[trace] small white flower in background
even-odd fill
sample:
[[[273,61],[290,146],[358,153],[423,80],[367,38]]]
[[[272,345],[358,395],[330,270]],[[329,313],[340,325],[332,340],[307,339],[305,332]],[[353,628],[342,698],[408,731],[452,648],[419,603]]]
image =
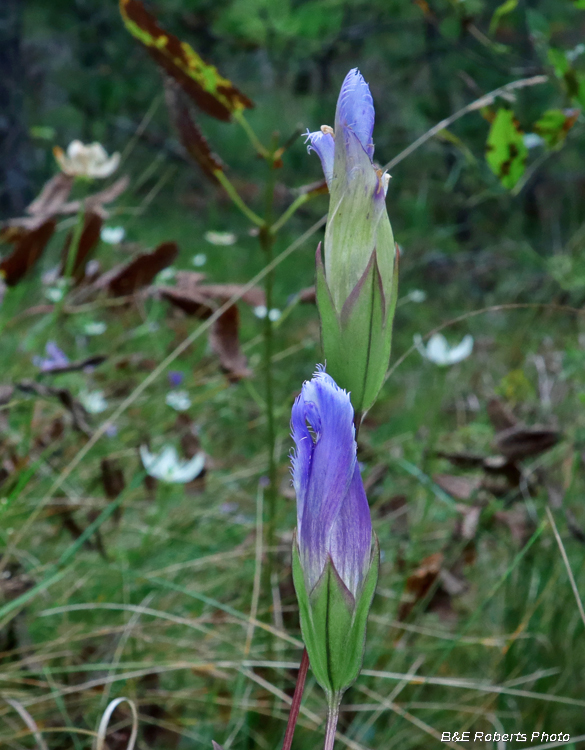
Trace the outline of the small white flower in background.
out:
[[[65,292],[65,287],[61,285],[49,287],[45,291],[45,297],[50,301],[56,303],[63,299]]]
[[[107,330],[107,326],[104,322],[98,321],[89,322],[84,325],[83,330],[84,333],[89,336],[94,336],[103,334]]]
[[[281,316],[282,312],[278,309],[274,308],[269,311],[268,316],[269,320],[273,322],[277,321]]]
[[[104,395],[103,391],[98,390],[89,392],[85,391],[80,393],[79,398],[86,411],[91,414],[97,414],[101,413],[107,409],[108,405]]]
[[[177,390],[175,391],[170,391],[166,396],[165,401],[167,405],[178,411],[186,411],[191,405],[191,401],[187,392],[183,390]]]
[[[193,256],[192,260],[192,264],[196,267],[200,267],[204,265],[207,261],[207,257],[204,253],[200,253]]]
[[[423,357],[436,364],[442,366],[452,365],[462,361],[468,357],[472,352],[474,344],[474,339],[470,334],[466,335],[457,346],[451,347],[443,335],[438,332],[429,339],[426,348],[419,333],[414,336],[414,344]]]
[[[120,156],[117,152],[109,156],[101,144],[96,142],[85,146],[80,140],[75,140],[68,145],[66,154],[59,146],[54,147],[53,151],[55,158],[64,174],[75,177],[100,178],[106,178],[113,174],[119,166]]]
[[[143,465],[148,475],[167,483],[188,483],[200,475],[205,466],[205,455],[202,451],[198,453],[190,460],[181,460],[174,446],[165,446],[159,454],[152,454],[146,446],[140,446],[140,454]]]
[[[260,319],[263,319],[267,317],[273,322],[277,321],[281,316],[281,311],[276,308],[272,308],[269,312],[267,307],[263,305],[258,305],[253,310],[255,316]]]
[[[523,137],[524,144],[528,150],[542,145],[545,143],[544,139],[536,133],[526,133]]]
[[[208,231],[204,234],[204,238],[210,243],[215,245],[219,245],[226,246],[233,245],[237,240],[237,235],[230,232],[226,232]]]
[[[125,235],[125,231],[124,227],[120,226],[111,227],[109,226],[105,226],[101,229],[100,236],[101,240],[105,243],[113,245],[118,244],[124,239]]]
[[[169,266],[158,273],[156,277],[156,281],[161,282],[171,281],[175,278],[177,271],[173,266]]]
[[[427,300],[427,295],[425,291],[416,289],[413,290],[407,295],[409,300],[415,303],[422,303]]]

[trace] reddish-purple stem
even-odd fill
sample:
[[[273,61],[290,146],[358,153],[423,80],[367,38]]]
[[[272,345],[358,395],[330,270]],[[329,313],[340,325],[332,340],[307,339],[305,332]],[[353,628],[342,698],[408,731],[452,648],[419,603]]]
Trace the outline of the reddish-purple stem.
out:
[[[298,716],[300,710],[301,702],[309,664],[309,659],[306,647],[303,652],[298,674],[295,690],[291,706],[285,735],[282,750],[290,750],[291,748]]]

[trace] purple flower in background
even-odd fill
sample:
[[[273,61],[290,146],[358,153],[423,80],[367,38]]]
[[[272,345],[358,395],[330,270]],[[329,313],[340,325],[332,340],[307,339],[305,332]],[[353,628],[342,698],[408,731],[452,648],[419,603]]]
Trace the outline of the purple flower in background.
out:
[[[168,372],[168,381],[172,387],[177,387],[181,385],[183,381],[184,375],[179,371],[174,371],[172,370]]]
[[[357,68],[350,71],[343,82],[337,104],[334,129],[324,124],[319,132],[307,133],[308,149],[316,152],[320,158],[330,194],[330,205],[324,245],[325,274],[335,307],[339,313],[366,270],[374,250],[387,303],[391,296],[395,254],[394,240],[385,205],[389,176],[373,165],[374,144],[372,139],[375,114],[369,87]]]
[[[310,595],[321,577],[329,560],[343,583],[355,600],[359,597],[364,579],[370,567],[372,558],[372,528],[369,509],[357,461],[353,410],[348,393],[338,387],[334,380],[320,366],[311,381],[306,381],[292,408],[291,426],[296,448],[292,457],[292,475],[297,498],[298,536],[299,554],[307,591]]]
[[[32,363],[42,371],[46,372],[64,367],[69,364],[69,360],[62,350],[57,345],[54,341],[49,341],[45,347],[45,352],[46,358],[35,356]]]

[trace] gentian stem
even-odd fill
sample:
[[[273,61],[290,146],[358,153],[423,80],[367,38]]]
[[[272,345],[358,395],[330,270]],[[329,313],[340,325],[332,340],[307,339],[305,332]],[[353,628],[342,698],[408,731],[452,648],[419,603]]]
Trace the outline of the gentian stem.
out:
[[[338,719],[339,717],[339,705],[340,707],[339,699],[329,706],[327,720],[325,741],[324,750],[333,750]]]
[[[305,647],[303,652],[292,702],[285,735],[282,750],[290,750],[292,745],[296,724],[300,709],[309,663],[308,653]]]
[[[267,505],[266,546],[269,562],[265,570],[268,583],[273,566],[277,491],[276,490],[275,429],[272,360],[273,338],[273,328],[269,313],[272,308],[274,272],[272,270],[265,276],[266,315],[264,319],[264,359],[265,393],[267,420],[268,478],[269,482],[266,493]],[[273,216],[273,205],[276,174],[273,156],[276,146],[275,141],[266,160],[270,170],[266,185],[265,198],[264,224],[260,231],[259,238],[261,246],[265,253],[266,264],[271,264],[273,257],[273,247],[275,239],[271,231]]]

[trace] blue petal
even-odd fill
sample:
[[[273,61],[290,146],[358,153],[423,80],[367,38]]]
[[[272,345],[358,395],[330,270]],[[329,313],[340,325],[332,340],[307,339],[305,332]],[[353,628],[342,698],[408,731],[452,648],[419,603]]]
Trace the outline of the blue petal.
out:
[[[308,147],[308,151],[314,150],[320,158],[325,178],[329,186],[333,174],[334,158],[334,147],[335,141],[333,136],[329,133],[318,131],[311,133],[307,131],[306,136],[310,143]]]
[[[338,137],[340,129],[353,131],[371,160],[373,158],[374,148],[372,139],[375,116],[372,97],[368,85],[356,67],[348,73],[342,85],[337,105],[335,125],[335,132]]]
[[[361,585],[370,565],[371,553],[372,528],[369,508],[359,468],[356,462],[351,483],[331,530],[328,547],[332,561],[339,575],[352,594],[357,598],[360,592]]]
[[[295,402],[292,415],[292,427],[296,450],[293,460],[293,480],[297,494],[297,506],[299,537],[302,564],[309,591],[316,584],[325,566],[328,554],[328,539],[353,477],[356,464],[356,446],[353,420],[354,414],[348,394],[337,386],[333,379],[323,371],[318,370],[311,381],[305,382],[301,393]]]

